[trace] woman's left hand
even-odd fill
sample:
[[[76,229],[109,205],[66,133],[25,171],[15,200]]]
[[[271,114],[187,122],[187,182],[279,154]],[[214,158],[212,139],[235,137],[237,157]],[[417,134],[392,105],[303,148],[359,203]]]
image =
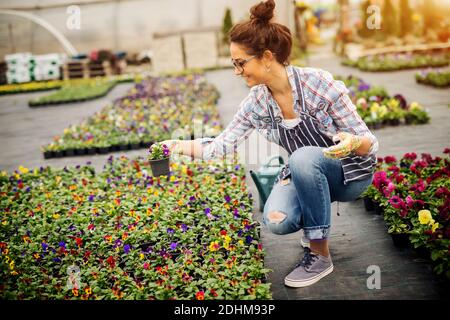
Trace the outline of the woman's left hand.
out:
[[[347,156],[352,152],[359,148],[362,143],[361,137],[345,132],[341,132],[333,137],[333,141],[335,142],[339,141],[339,143],[335,145],[328,148],[323,149],[324,156],[328,158],[337,159]]]

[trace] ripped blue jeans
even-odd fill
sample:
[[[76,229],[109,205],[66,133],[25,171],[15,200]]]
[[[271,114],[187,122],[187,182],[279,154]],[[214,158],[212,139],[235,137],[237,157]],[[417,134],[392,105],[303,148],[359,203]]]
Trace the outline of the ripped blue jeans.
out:
[[[325,158],[320,147],[302,147],[295,151],[289,158],[289,167],[292,175],[285,180],[281,181],[274,186],[264,208],[263,222],[269,229],[273,233],[282,235],[295,232],[303,228],[305,237],[311,240],[327,239],[330,233],[331,205],[333,201],[345,202],[354,200],[372,183],[373,174],[364,180],[352,181],[345,185],[343,183],[344,177],[340,160]],[[274,218],[273,212],[279,212],[278,217]]]

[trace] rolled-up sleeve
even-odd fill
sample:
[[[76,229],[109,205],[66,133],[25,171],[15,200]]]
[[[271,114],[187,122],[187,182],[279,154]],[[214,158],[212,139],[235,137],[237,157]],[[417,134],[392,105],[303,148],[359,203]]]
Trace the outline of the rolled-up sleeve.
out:
[[[344,131],[355,135],[368,137],[372,144],[368,155],[374,155],[377,153],[379,146],[378,140],[369,129],[366,124],[358,113],[356,107],[351,100],[348,94],[350,92],[342,81],[335,80],[330,73],[322,70],[321,73],[321,83],[320,88],[323,90],[325,98],[331,103],[327,111],[331,117],[338,131]]]
[[[232,120],[221,134],[215,138],[201,138],[196,140],[200,142],[202,146],[202,159],[207,160],[226,155],[226,154],[235,153],[238,145],[250,135],[254,128],[254,127],[250,120],[250,114],[254,104],[254,94],[251,92],[241,103],[238,111]]]

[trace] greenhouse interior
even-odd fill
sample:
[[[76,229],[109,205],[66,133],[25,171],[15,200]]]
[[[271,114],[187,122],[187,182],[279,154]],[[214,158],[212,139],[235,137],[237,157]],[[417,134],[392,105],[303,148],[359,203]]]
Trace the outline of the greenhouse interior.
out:
[[[281,300],[449,300],[450,289],[450,1],[426,0],[78,0],[0,0],[0,300],[214,300],[253,301],[253,314],[281,315],[283,307],[276,304]],[[180,304],[170,306],[171,317],[193,314],[198,309],[178,309]],[[218,306],[206,316],[219,318]]]

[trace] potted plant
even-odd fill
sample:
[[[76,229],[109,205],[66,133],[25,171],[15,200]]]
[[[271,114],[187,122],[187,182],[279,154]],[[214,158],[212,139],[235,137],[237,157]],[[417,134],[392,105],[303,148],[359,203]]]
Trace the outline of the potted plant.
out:
[[[394,244],[395,246],[400,248],[404,248],[408,247],[410,242],[409,240],[409,236],[410,226],[403,221],[399,219],[396,219],[389,222],[388,232],[391,236]]]
[[[156,143],[151,146],[149,150],[150,155],[149,156],[149,161],[154,176],[168,175],[170,171],[169,164],[170,155],[170,151],[167,145],[159,143]]]

